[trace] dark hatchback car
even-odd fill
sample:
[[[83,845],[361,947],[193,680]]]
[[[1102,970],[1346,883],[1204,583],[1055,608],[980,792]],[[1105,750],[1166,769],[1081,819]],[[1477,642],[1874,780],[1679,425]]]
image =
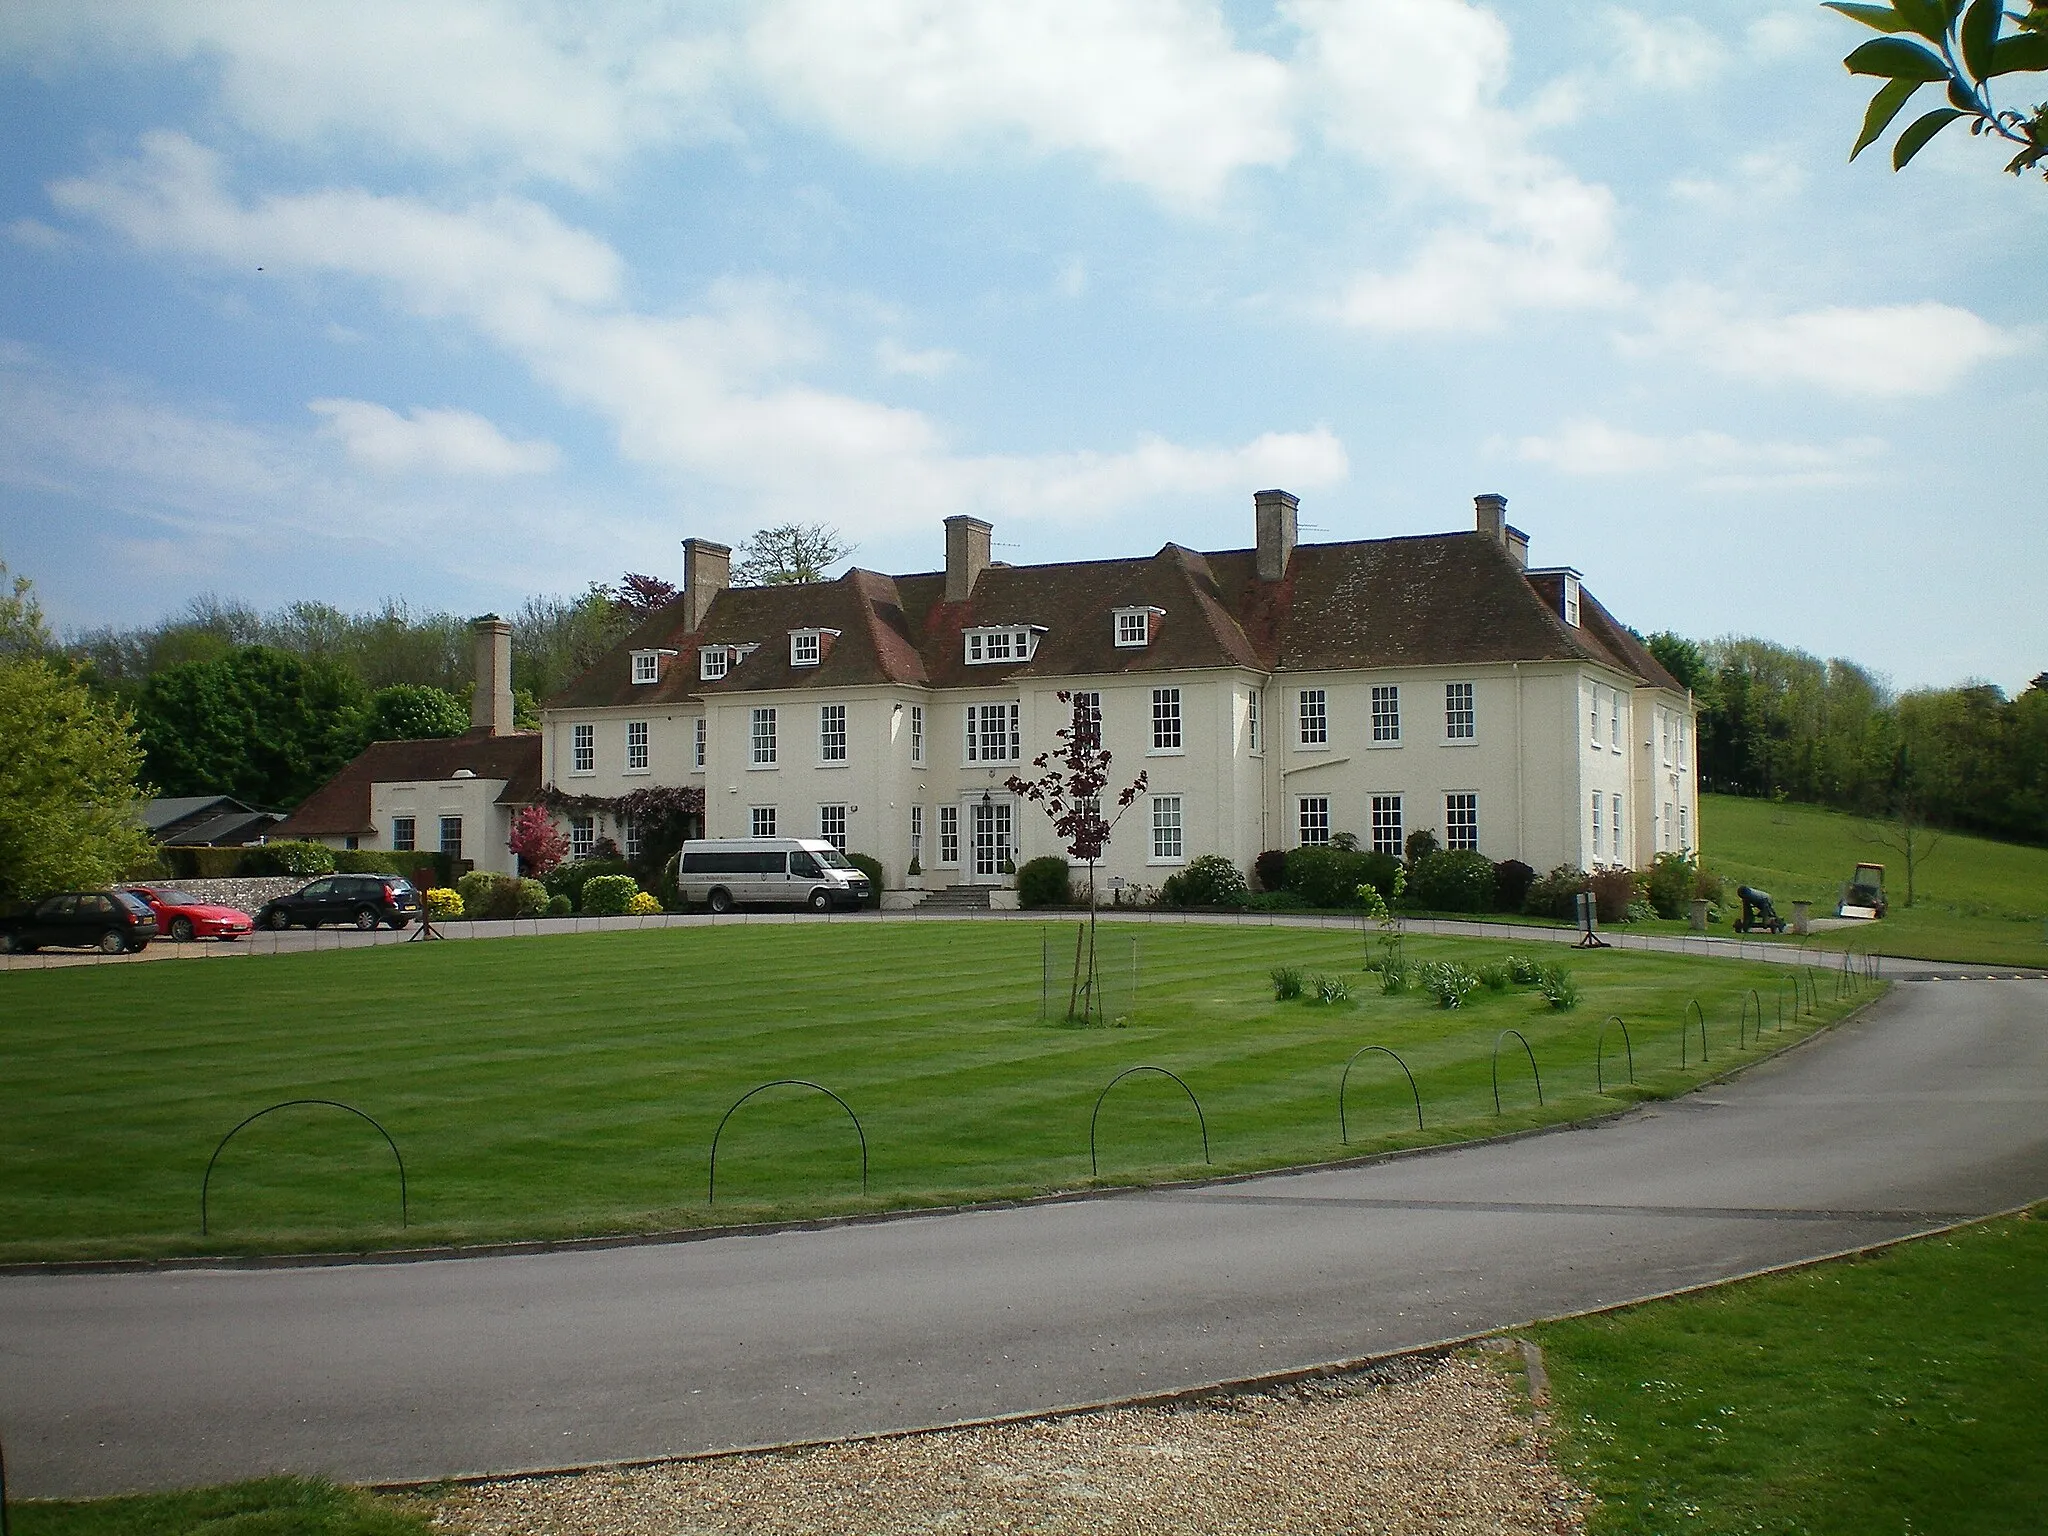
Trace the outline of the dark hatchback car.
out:
[[[257,927],[280,931],[296,926],[315,927],[327,924],[347,924],[368,932],[382,923],[401,929],[421,914],[420,895],[408,880],[394,875],[334,875],[315,880],[299,891],[267,901],[254,916]]]
[[[32,953],[42,947],[91,947],[108,954],[141,951],[157,934],[157,919],[147,903],[125,891],[93,891],[57,894],[46,898],[21,915],[0,920],[0,944],[9,953]]]

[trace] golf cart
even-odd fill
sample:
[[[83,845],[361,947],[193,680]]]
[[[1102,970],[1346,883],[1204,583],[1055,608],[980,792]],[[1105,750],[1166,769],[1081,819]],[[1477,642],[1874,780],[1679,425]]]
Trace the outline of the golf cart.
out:
[[[1883,885],[1885,865],[1872,863],[1858,863],[1850,880],[1843,885],[1837,915],[1842,918],[1867,920],[1883,918],[1886,914],[1887,906]]]

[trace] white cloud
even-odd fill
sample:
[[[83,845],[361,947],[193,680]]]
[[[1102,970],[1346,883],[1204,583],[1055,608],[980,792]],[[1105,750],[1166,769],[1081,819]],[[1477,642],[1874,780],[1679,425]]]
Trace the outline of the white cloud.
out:
[[[932,523],[945,514],[979,508],[1026,516],[1101,516],[1125,499],[1181,491],[1241,491],[1246,480],[1288,479],[1306,489],[1328,484],[1347,473],[1342,445],[1326,430],[1271,434],[1231,449],[1148,442],[1122,453],[1028,457],[956,454],[925,414],[821,389],[788,375],[821,351],[814,330],[785,292],[769,284],[722,284],[698,313],[656,316],[623,304],[620,262],[608,246],[529,203],[504,198],[454,213],[408,198],[328,190],[242,202],[223,186],[215,159],[180,135],[151,135],[140,160],[54,189],[63,207],[115,229],[140,245],[242,266],[373,280],[414,313],[464,322],[515,358],[566,401],[593,410],[612,425],[622,454],[633,462],[730,486],[771,521],[810,517],[824,504],[851,534]],[[418,444],[423,425],[378,421],[386,440]]]
[[[1807,178],[1804,163],[1792,155],[1774,151],[1758,151],[1745,154],[1720,178],[1686,177],[1674,179],[1669,189],[1673,196],[1688,202],[1754,217],[1760,211],[1799,196],[1805,189]]]
[[[1619,8],[1607,14],[1624,77],[1635,85],[1665,91],[1694,89],[1713,80],[1728,62],[1728,52],[1721,40],[1689,17],[1648,18]]]
[[[1662,436],[1635,432],[1592,418],[1578,418],[1549,436],[1525,436],[1511,445],[1496,440],[1494,451],[1510,450],[1522,462],[1546,465],[1574,477],[1674,477],[1697,489],[1723,491],[1841,485],[1868,478],[1887,449],[1882,439],[1865,436],[1824,444],[1778,441],[1752,442],[1712,430]]]
[[[884,374],[936,378],[951,372],[961,361],[960,355],[952,350],[940,348],[924,349],[907,348],[893,338],[884,337],[876,346],[876,363]]]
[[[559,464],[560,452],[551,442],[509,440],[489,419],[468,410],[415,408],[404,416],[373,402],[336,398],[310,400],[307,408],[324,419],[323,434],[338,440],[352,463],[383,475],[426,473],[494,478],[547,472]]]
[[[1511,49],[1507,29],[1497,16],[1465,0],[1288,0],[1283,13],[1303,32],[1299,77],[1328,141],[1384,172],[1414,201],[1450,200],[1462,214],[1430,235],[1405,271],[1363,273],[1353,280],[1334,308],[1343,320],[1366,328],[1405,331],[1486,330],[1515,309],[1601,308],[1625,301],[1629,291],[1612,264],[1614,198],[1606,188],[1585,183],[1529,145],[1531,122],[1502,106]]]
[[[1736,311],[1729,297],[1700,290],[1681,290],[1668,297],[1647,334],[1624,340],[1623,351],[1643,356],[1674,352],[1692,355],[1720,372],[1769,384],[1814,386],[1838,395],[1875,398],[1932,396],[1947,392],[1984,363],[2019,350],[2019,342],[1968,310],[1940,302],[1864,307],[1833,306],[1782,315],[1747,315]]]

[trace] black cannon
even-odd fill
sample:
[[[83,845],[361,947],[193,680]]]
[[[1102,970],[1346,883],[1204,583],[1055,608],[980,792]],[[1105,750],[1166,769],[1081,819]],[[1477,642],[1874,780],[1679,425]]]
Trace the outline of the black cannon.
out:
[[[1787,923],[1777,912],[1772,897],[1767,892],[1744,885],[1738,887],[1737,893],[1742,905],[1742,914],[1735,926],[1737,932],[1767,931],[1776,934],[1784,933]]]

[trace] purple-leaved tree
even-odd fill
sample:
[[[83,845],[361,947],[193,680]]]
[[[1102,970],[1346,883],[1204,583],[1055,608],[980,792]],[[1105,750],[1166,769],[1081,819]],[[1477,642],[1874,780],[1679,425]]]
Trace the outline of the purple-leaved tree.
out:
[[[1110,752],[1102,745],[1099,714],[1094,695],[1061,690],[1056,697],[1073,710],[1069,725],[1056,732],[1058,747],[1032,760],[1041,775],[1032,781],[1013,776],[1005,782],[1010,792],[1041,805],[1070,856],[1088,862],[1090,903],[1085,965],[1078,965],[1070,993],[1069,1018],[1093,1022],[1100,1005],[1096,963],[1097,863],[1116,823],[1146,789],[1148,776],[1144,772],[1117,794],[1114,815],[1104,815],[1103,797],[1109,782]]]

